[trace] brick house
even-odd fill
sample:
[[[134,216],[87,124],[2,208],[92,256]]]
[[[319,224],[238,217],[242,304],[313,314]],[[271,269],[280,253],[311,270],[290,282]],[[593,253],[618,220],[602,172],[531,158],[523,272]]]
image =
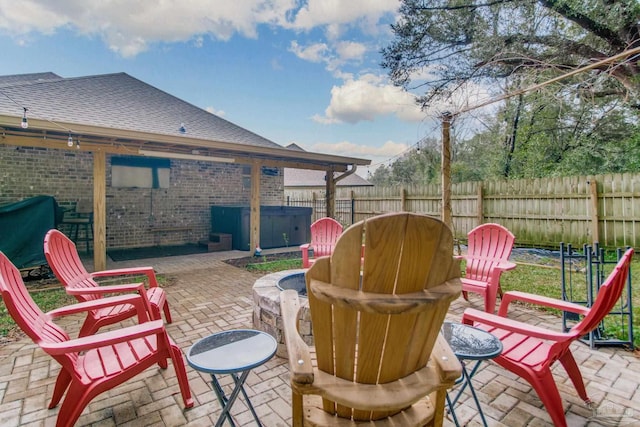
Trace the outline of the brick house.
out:
[[[123,73],[70,78],[63,78],[51,72],[0,77],[0,125],[3,129],[0,144],[0,205],[39,195],[52,195],[61,206],[91,199],[94,209],[94,267],[105,268],[107,248],[123,248],[196,242],[207,237],[211,229],[210,206],[221,205],[251,206],[251,247],[259,245],[260,233],[259,206],[283,205],[284,196],[283,168],[287,167],[325,171],[329,176],[368,164],[368,160],[291,150]],[[335,182],[327,182],[327,200],[330,205]]]

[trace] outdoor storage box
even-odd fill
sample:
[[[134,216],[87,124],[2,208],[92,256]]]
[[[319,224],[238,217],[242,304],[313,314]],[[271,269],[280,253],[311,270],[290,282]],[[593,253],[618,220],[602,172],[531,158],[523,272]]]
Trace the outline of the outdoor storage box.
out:
[[[303,207],[279,206],[260,206],[260,244],[262,249],[286,247],[293,247],[309,242],[312,209]],[[234,250],[251,250],[250,245],[250,208],[246,206],[211,206],[211,230],[215,233],[228,233],[232,235],[232,244]]]

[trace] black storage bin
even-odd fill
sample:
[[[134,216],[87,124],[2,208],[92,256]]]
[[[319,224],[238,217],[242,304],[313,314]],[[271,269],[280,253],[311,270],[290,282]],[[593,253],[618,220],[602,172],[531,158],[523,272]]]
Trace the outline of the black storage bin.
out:
[[[312,209],[304,207],[278,206],[260,206],[260,244],[263,249],[284,247],[288,246],[293,247],[309,242]],[[250,206],[211,206],[211,228],[212,232],[232,234],[233,250],[251,250],[250,245]]]

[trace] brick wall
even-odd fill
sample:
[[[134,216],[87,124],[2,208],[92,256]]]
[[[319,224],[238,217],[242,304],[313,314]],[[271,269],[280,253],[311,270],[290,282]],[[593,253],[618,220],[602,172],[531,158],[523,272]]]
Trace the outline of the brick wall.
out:
[[[242,165],[215,163],[184,160],[171,160],[170,187],[165,189],[133,188],[111,188],[110,155],[107,155],[107,191],[106,198],[107,220],[107,248],[119,248],[191,243],[207,238],[210,231],[210,205],[250,205],[250,182],[247,173],[251,169]],[[93,167],[92,154],[87,152],[37,148],[26,148],[0,144],[0,204],[11,203],[38,195],[51,195],[62,206],[70,205],[80,199],[93,199]],[[281,171],[277,176],[261,175],[261,205],[283,205],[283,176]],[[175,231],[158,231],[172,227]]]

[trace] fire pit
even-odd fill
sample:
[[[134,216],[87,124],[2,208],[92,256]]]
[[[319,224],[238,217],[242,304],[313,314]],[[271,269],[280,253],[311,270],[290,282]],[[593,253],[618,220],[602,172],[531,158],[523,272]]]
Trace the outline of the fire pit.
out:
[[[284,334],[280,309],[280,293],[287,289],[295,289],[301,296],[300,303],[301,307],[299,317],[299,332],[306,344],[313,345],[313,341],[309,308],[306,296],[306,286],[304,278],[304,269],[282,271],[266,275],[257,280],[253,287],[253,300],[254,304],[253,323],[254,328],[268,333],[275,337],[278,343],[276,354],[280,357],[287,357],[286,347],[284,341]]]

